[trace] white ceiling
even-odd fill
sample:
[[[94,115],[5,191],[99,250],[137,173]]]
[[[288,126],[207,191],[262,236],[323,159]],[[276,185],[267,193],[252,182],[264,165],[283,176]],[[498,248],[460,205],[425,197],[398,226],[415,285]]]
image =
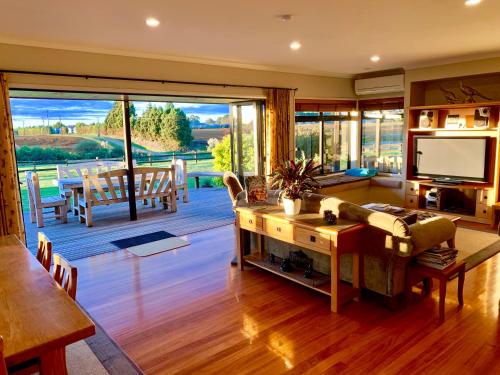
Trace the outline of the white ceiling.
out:
[[[143,0],[139,1],[97,0],[0,0],[0,42],[149,57],[276,70],[334,75],[347,75],[402,67],[407,68],[500,55],[500,0],[485,0],[476,7],[465,7],[464,0],[258,0],[245,1],[239,0]],[[162,23],[157,29],[150,29],[144,24],[147,16],[157,17]],[[294,53],[288,46],[292,40],[299,40],[303,47]],[[291,22],[280,21],[275,16],[288,13],[294,16]],[[381,55],[381,60],[374,64],[368,59],[375,54]]]

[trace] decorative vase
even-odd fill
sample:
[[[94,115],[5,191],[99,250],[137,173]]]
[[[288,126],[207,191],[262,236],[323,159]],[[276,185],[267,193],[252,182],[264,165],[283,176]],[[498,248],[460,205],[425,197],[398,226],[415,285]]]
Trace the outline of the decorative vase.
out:
[[[284,210],[286,215],[291,216],[292,216],[296,215],[300,213],[302,199],[295,199],[283,198],[283,204]]]

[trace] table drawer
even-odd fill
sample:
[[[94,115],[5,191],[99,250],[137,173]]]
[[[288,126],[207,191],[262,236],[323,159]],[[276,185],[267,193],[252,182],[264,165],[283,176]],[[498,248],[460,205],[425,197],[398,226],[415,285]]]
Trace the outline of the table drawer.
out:
[[[288,241],[288,242],[293,240],[293,225],[281,221],[269,219],[265,219],[264,224],[264,229],[267,235],[282,241]]]
[[[491,206],[489,206],[481,204],[477,204],[476,207],[475,216],[479,218],[485,218],[487,219],[491,217]]]
[[[414,208],[414,209],[418,208],[418,203],[419,197],[416,195],[411,195],[407,194],[405,198],[405,207],[408,208]]]
[[[311,230],[295,227],[294,240],[297,242],[304,245],[304,247],[308,248],[312,248],[325,253],[330,254],[330,235],[319,233]]]
[[[490,205],[494,204],[495,202],[494,195],[494,191],[489,189],[481,189],[477,191],[477,204]]]
[[[407,182],[406,185],[406,194],[409,195],[418,195],[419,193],[419,187],[418,183],[412,182]]]
[[[239,216],[239,220],[240,226],[242,229],[251,230],[249,231],[262,230],[263,228],[263,221],[262,217],[259,217],[250,213],[240,213]]]

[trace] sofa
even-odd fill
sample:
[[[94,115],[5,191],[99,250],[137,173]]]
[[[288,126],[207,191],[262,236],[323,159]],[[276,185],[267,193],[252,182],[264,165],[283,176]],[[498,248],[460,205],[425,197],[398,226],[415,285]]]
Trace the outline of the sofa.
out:
[[[302,204],[302,211],[322,213],[326,210],[330,210],[339,217],[367,224],[365,231],[361,239],[361,244],[363,257],[362,262],[363,268],[361,280],[361,287],[388,297],[393,297],[403,294],[405,290],[406,267],[413,257],[426,250],[447,241],[453,241],[456,231],[455,223],[444,217],[434,217],[409,225],[400,218],[387,213],[373,211],[352,203],[333,197],[317,194],[304,194]],[[328,256],[313,252],[307,252],[313,259],[314,267],[321,272],[329,272],[330,261]],[[348,282],[352,281],[352,257],[349,253],[341,257],[341,279]],[[269,251],[287,253],[297,247],[267,237],[265,243]]]

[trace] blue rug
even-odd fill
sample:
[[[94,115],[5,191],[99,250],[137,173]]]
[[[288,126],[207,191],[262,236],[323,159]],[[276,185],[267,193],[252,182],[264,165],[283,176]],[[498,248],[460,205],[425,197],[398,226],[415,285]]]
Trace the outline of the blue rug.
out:
[[[156,232],[150,233],[142,235],[111,241],[113,245],[120,249],[125,249],[130,247],[142,245],[153,242],[173,237],[177,237],[169,232],[163,231],[158,231]]]

